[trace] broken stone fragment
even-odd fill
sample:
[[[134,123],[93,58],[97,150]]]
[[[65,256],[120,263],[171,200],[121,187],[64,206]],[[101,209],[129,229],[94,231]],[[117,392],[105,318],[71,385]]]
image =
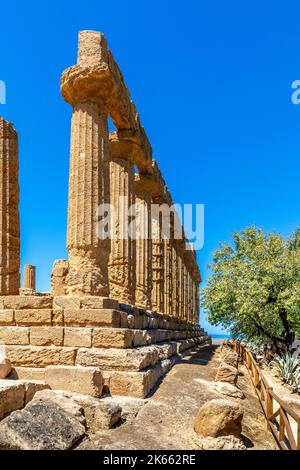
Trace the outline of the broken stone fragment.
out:
[[[237,368],[238,366],[239,357],[238,355],[235,351],[229,350],[225,350],[223,354],[222,355],[222,361],[231,366]]]
[[[216,438],[210,437],[203,437],[197,436],[195,441],[201,450],[247,450],[245,446],[241,440],[233,436],[224,436]]]
[[[86,427],[89,432],[95,432],[101,429],[109,429],[115,425],[121,418],[122,409],[117,402],[108,401],[76,393],[59,390],[55,391],[51,390],[44,390],[36,394],[36,398],[43,400],[49,400],[63,407],[65,411],[72,414],[79,419],[79,413],[84,415]]]
[[[240,389],[233,385],[229,383],[225,382],[212,382],[213,388],[218,392],[224,395],[228,396],[232,398],[236,398],[241,399],[245,398],[244,394],[243,393]]]
[[[238,376],[238,372],[236,368],[223,362],[219,367],[216,374],[215,381],[226,382],[232,384],[232,385],[236,385]]]
[[[4,379],[11,371],[11,363],[9,359],[4,357],[0,357],[0,379]]]
[[[0,448],[5,449],[32,450],[68,450],[85,435],[85,427],[75,418],[69,414],[60,406],[50,401],[37,399],[32,401],[21,411],[15,411],[12,413],[0,423]]]
[[[24,404],[25,394],[25,388],[24,384],[23,384],[18,381],[6,380],[0,380],[0,419],[4,417],[8,413],[23,408]]]
[[[196,433],[204,437],[217,437],[229,435],[239,437],[242,430],[242,424],[243,412],[240,406],[234,401],[226,399],[214,399],[207,402],[199,409],[194,425],[194,429]]]

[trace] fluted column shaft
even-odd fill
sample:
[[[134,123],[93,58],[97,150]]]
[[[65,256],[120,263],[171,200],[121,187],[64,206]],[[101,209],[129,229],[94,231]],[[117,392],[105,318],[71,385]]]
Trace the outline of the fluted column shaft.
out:
[[[109,286],[110,296],[117,299],[122,303],[131,304],[135,303],[136,256],[135,247],[135,241],[130,235],[128,231],[132,216],[129,210],[135,203],[134,163],[133,158],[134,151],[133,146],[130,142],[122,141],[111,138],[110,143],[110,191],[111,203],[114,209],[113,220],[114,235],[111,241],[111,249],[108,268],[109,276]]]
[[[86,294],[107,296],[109,292],[108,287],[108,264],[110,244],[109,239],[103,240],[103,234],[99,232],[99,220],[98,209],[100,205],[109,202],[109,153],[107,115],[102,101],[98,99],[97,101],[90,101],[81,103],[74,107],[72,118],[69,187],[67,247],[68,246],[70,266],[67,281],[68,286],[67,290],[69,294]]]
[[[156,214],[152,218],[152,309],[157,312],[166,313],[164,306],[165,285],[165,272],[164,263],[165,265],[164,241],[162,237],[162,214]]]
[[[151,194],[144,186],[142,181],[137,176],[136,181],[136,230],[136,305],[146,309],[151,309],[152,305],[152,297],[151,293],[152,289],[152,251],[151,228]]]
[[[25,289],[29,289],[35,291],[36,289],[36,270],[35,266],[27,264],[27,265],[24,266],[24,287]]]
[[[19,294],[20,282],[20,235],[19,204],[18,163],[18,140],[17,133],[14,129],[12,124],[0,117],[0,295],[12,295]]]
[[[176,247],[175,243],[172,243],[172,264],[173,286],[173,294],[172,311],[173,315],[176,319],[180,317],[179,306],[180,305],[179,300],[179,291],[180,293],[179,284],[179,264],[178,260],[179,256],[177,247]]]
[[[168,239],[164,239],[164,308],[163,312],[171,316],[173,314],[172,309],[173,289],[173,284],[172,268],[173,264],[172,257],[172,246],[171,241],[168,237]]]

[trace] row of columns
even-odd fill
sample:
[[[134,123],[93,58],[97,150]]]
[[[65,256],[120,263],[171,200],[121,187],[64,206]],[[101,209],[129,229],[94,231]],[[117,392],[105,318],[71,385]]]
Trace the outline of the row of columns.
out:
[[[69,254],[68,293],[74,295],[100,295],[118,299],[120,302],[163,313],[194,322],[198,322],[197,309],[198,282],[193,273],[193,266],[188,263],[189,256],[185,252],[181,240],[164,239],[161,232],[161,218],[151,218],[151,203],[159,204],[165,201],[158,196],[159,192],[158,183],[149,175],[136,175],[134,163],[139,147],[135,142],[119,140],[116,133],[109,135],[107,124],[107,113],[103,102],[98,100],[81,103],[74,108],[72,117],[68,220],[68,234],[67,239]],[[114,208],[114,218],[111,222],[115,230],[113,239],[103,240],[99,235],[99,205],[110,202]],[[128,210],[135,204],[136,235],[134,240],[120,231],[129,225],[132,215]],[[122,224],[125,219],[128,223]]]
[[[185,251],[182,240],[165,239],[161,231],[161,219],[152,217],[151,203],[166,203],[163,190],[153,174],[145,174],[140,168],[140,175],[135,174],[135,165],[139,166],[142,159],[141,154],[144,150],[140,147],[138,139],[130,138],[124,134],[116,132],[109,134],[108,123],[109,114],[116,111],[114,105],[109,107],[110,86],[105,90],[106,83],[97,67],[105,49],[97,34],[90,33],[80,36],[79,46],[78,64],[65,72],[62,79],[64,99],[73,106],[71,133],[67,244],[69,255],[69,269],[66,279],[67,295],[97,295],[114,298],[123,303],[135,305],[144,309],[163,313],[197,323],[198,319],[197,305],[199,281],[195,262],[191,262],[191,254]],[[114,214],[110,224],[114,229],[114,237],[105,238],[100,220],[106,217],[101,208],[108,202],[114,207]],[[134,237],[122,232],[132,220],[135,215]],[[134,203],[135,214],[129,212]],[[99,89],[104,97],[99,97]]]

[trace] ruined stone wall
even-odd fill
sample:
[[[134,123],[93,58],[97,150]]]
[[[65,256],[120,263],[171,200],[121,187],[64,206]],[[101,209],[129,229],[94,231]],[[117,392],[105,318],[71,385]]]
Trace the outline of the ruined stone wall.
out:
[[[145,397],[161,375],[171,367],[177,354],[189,348],[206,343],[208,338],[200,327],[191,323],[177,321],[171,317],[167,318],[160,314],[153,314],[140,309],[128,307],[110,299],[93,296],[74,297],[64,296],[8,296],[0,297],[0,341],[5,343],[6,357],[12,362],[15,378],[44,380],[48,366],[95,367],[100,368],[105,379],[105,388],[113,395],[128,395]],[[65,384],[67,389],[73,386]],[[60,368],[56,371],[60,375]]]

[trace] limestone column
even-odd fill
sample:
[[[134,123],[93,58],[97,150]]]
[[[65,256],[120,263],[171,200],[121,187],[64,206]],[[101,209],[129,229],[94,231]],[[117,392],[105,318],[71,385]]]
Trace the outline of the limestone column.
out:
[[[175,318],[180,318],[179,305],[180,305],[179,300],[179,273],[178,258],[179,258],[177,246],[173,240],[172,247],[172,265],[173,287],[173,296],[172,309],[172,313]]]
[[[86,294],[108,296],[108,273],[107,269],[109,256],[110,242],[109,238],[101,239],[103,233],[99,233],[99,218],[98,207],[109,202],[109,155],[107,117],[103,102],[99,100],[80,103],[73,109],[72,122],[69,185],[68,214],[67,246],[69,253],[69,272],[67,278],[67,288],[68,294],[82,295]]]
[[[179,307],[178,314],[179,318],[184,319],[184,270],[182,256],[182,255],[180,250],[178,253],[178,274],[179,292],[178,296],[179,300]]]
[[[27,263],[24,267],[24,289],[29,289],[33,291],[37,290],[36,289],[36,270],[35,266],[28,264]]]
[[[202,280],[198,277],[197,277],[194,285],[195,293],[195,312],[194,323],[198,324],[199,323],[200,305],[200,280]]]
[[[164,308],[163,312],[171,316],[172,314],[172,298],[173,300],[172,283],[173,279],[172,272],[172,248],[171,241],[168,237],[168,239],[164,239]]]
[[[20,233],[19,208],[18,160],[18,140],[17,133],[10,122],[6,121],[0,117],[0,219],[0,295],[12,295],[19,294],[20,282]]]
[[[122,303],[131,304],[135,304],[136,266],[135,240],[130,235],[128,230],[131,222],[132,216],[130,209],[135,203],[134,157],[137,145],[134,142],[118,140],[117,135],[113,132],[110,136],[110,191],[111,203],[114,209],[112,224],[115,229],[113,237],[111,241],[111,249],[108,268],[109,276],[109,286],[110,296],[117,299]]]
[[[79,34],[78,59],[77,64],[64,71],[61,80],[61,92],[64,98],[73,108],[71,131],[70,165],[69,180],[68,212],[67,244],[69,255],[69,270],[66,278],[67,294],[74,295],[96,295],[109,296],[108,279],[108,266],[110,246],[109,234],[101,224],[101,217],[105,218],[104,204],[109,204],[109,149],[108,114],[107,110],[109,95],[108,82],[103,79],[101,64],[108,53],[105,38],[101,33],[90,31],[84,31]]]
[[[151,228],[151,203],[152,197],[146,180],[141,177],[136,175],[135,182],[136,200],[135,198],[136,210],[136,305],[145,309],[152,309],[152,298],[151,294],[152,288],[152,251]]]
[[[166,313],[164,306],[165,272],[164,263],[165,265],[164,241],[162,235],[162,215],[159,211],[159,214],[152,215],[152,284],[152,306],[153,310],[162,313]],[[156,204],[160,204],[162,201],[158,199],[153,201]]]

